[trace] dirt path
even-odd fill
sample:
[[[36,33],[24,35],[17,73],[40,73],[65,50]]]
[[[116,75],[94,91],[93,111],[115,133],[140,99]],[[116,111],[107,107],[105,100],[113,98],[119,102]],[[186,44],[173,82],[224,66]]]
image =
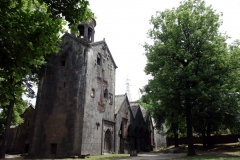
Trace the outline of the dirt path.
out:
[[[164,160],[176,158],[182,158],[186,157],[186,153],[162,153],[150,152],[148,153],[142,153],[138,154],[138,156],[133,157],[126,159],[120,159],[123,160],[127,160],[131,159],[136,160]]]

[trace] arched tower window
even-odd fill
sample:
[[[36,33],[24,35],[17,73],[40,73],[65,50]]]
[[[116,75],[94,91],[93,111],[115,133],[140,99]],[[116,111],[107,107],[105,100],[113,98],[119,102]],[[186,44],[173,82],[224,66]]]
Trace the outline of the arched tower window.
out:
[[[106,88],[104,91],[104,98],[107,99],[108,99],[108,90]]]
[[[79,24],[78,28],[79,30],[80,35],[79,36],[80,38],[84,38],[84,25],[83,24]]]
[[[92,88],[91,93],[92,94],[90,94],[93,99],[95,96],[95,90],[96,89]]]
[[[108,102],[111,106],[113,103],[113,98],[112,94],[109,94],[108,101]]]
[[[94,42],[94,37],[95,31],[94,29],[96,25],[96,23],[95,19],[91,19],[93,20],[90,22],[83,22],[78,25],[78,29],[80,33],[79,38],[80,38],[87,41],[88,42]]]
[[[97,65],[101,66],[101,56],[98,52],[97,59]]]

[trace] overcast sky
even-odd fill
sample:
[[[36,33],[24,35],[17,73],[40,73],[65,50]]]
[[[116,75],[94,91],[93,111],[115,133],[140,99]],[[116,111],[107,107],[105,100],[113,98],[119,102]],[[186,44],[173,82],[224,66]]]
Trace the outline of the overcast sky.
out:
[[[179,6],[181,0],[89,0],[91,10],[95,13],[97,25],[95,29],[95,41],[99,41],[105,38],[112,55],[118,67],[116,71],[116,95],[121,94],[125,94],[126,90],[126,79],[129,78],[131,96],[133,101],[138,100],[141,96],[139,90],[141,88],[148,83],[149,76],[146,76],[144,72],[144,68],[146,64],[146,58],[144,55],[144,48],[141,46],[146,42],[151,42],[147,37],[147,32],[151,27],[149,21],[152,15],[155,15],[156,11],[165,11],[163,10]],[[240,39],[240,0],[206,0],[207,5],[212,5],[213,7],[218,13],[223,12],[223,24],[220,29],[221,32],[226,32],[232,39],[228,41],[229,43],[236,39]],[[35,105],[35,99],[31,101]]]
[[[130,79],[130,92],[133,101],[140,98],[139,88],[141,88],[148,83],[149,76],[146,76],[144,72],[144,68],[146,64],[146,58],[144,55],[144,49],[142,46],[146,41],[151,42],[147,38],[147,32],[151,27],[149,21],[152,15],[155,15],[156,11],[165,11],[163,10],[179,6],[181,0],[89,0],[91,9],[95,14],[97,24],[95,30],[95,41],[99,41],[105,38],[112,55],[118,67],[116,71],[116,95],[125,93],[126,89],[126,78]],[[220,29],[221,32],[226,32],[232,39],[228,42],[231,42],[235,39],[240,39],[240,0],[206,0],[206,5],[212,5],[214,10],[215,8],[218,13],[223,11],[223,25]]]

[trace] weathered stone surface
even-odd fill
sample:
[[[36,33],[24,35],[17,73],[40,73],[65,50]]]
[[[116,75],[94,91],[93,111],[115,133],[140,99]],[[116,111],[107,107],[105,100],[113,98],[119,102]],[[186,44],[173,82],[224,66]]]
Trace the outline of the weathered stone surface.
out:
[[[109,101],[114,102],[114,96],[108,97],[115,94],[115,70],[117,67],[113,59],[105,41],[93,42],[93,36],[89,40],[84,33],[84,38],[79,37],[66,33],[62,38],[61,51],[57,54],[53,54],[48,57],[49,61],[49,66],[45,69],[45,73],[39,86],[36,105],[35,126],[33,130],[33,136],[30,148],[29,157],[47,158],[58,157],[68,157],[72,155],[78,156],[91,154],[92,155],[103,154],[104,150],[108,151],[114,151],[114,136],[110,137],[109,142],[110,148],[105,148],[104,143],[105,130],[109,130],[113,135],[115,126],[114,117],[114,103],[109,103]],[[95,91],[93,96],[91,96],[92,89]]]
[[[141,151],[151,151],[155,145],[154,136],[154,129],[151,117],[149,111],[145,110],[139,103],[135,102],[128,102],[127,96],[126,94],[124,95],[119,95],[115,97],[116,107],[115,105],[116,111],[115,109],[116,133],[116,151],[119,153],[127,153],[132,154],[132,151],[140,152]]]
[[[30,134],[31,131],[33,127],[34,108],[31,106],[29,106],[26,110],[21,116],[24,120],[24,121],[21,125],[17,126],[11,126],[10,128],[10,132],[9,139],[7,145],[7,153],[27,153],[29,148]]]
[[[128,131],[128,127],[130,124],[130,119],[131,113],[130,108],[130,104],[129,102],[126,94],[122,95],[116,95],[115,98],[115,113],[116,129],[116,133],[115,137],[116,141],[115,148],[116,146],[116,153],[130,153],[129,148],[129,142]]]

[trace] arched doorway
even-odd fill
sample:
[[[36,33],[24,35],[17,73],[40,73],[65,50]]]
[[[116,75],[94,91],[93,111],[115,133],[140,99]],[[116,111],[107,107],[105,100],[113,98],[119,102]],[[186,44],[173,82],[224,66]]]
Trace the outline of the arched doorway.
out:
[[[111,149],[111,133],[109,129],[105,132],[104,141],[104,152],[106,153],[110,153]]]

